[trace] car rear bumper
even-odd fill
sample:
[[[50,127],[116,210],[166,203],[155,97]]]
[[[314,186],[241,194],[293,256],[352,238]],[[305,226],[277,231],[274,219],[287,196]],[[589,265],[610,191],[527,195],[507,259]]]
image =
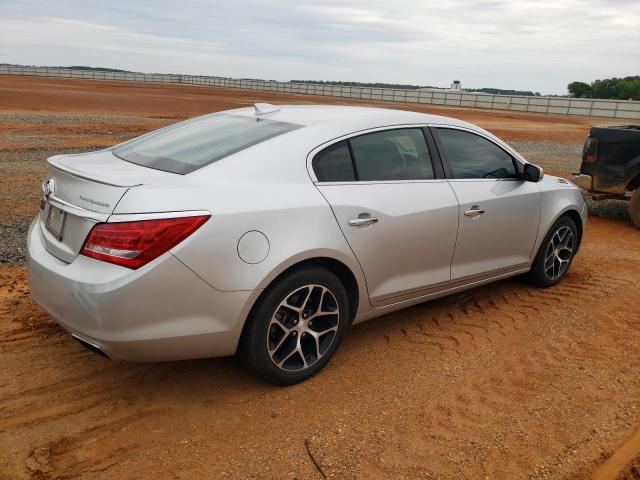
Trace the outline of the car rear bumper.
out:
[[[572,176],[572,180],[576,185],[582,189],[587,191],[591,191],[593,187],[593,183],[591,175],[577,174],[574,173]]]
[[[91,345],[112,358],[136,361],[153,361],[187,359],[229,355],[235,352],[244,321],[253,302],[259,291],[222,292],[211,287],[170,253],[165,254],[138,270],[133,270],[81,256],[68,264],[56,258],[45,249],[38,223],[34,222],[29,229],[27,263],[32,297],[64,328],[81,341]]]

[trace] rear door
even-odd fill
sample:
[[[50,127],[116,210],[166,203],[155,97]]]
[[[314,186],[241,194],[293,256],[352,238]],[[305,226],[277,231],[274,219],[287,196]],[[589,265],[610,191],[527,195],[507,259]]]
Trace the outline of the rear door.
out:
[[[427,142],[432,143],[429,132],[419,128],[398,128],[378,131],[354,137],[337,143],[316,154],[312,163],[318,187],[329,203],[347,240],[363,269],[372,305],[385,305],[420,296],[430,287],[447,283],[450,279],[450,266],[454,250],[458,225],[458,203],[449,184],[443,177],[442,165],[432,156]]]
[[[450,127],[432,128],[451,185],[459,203],[459,231],[451,268],[451,279],[455,281],[480,276],[506,273],[528,267],[539,227],[541,208],[541,193],[537,184],[521,180],[520,176],[522,165],[508,152],[489,138],[472,131]]]

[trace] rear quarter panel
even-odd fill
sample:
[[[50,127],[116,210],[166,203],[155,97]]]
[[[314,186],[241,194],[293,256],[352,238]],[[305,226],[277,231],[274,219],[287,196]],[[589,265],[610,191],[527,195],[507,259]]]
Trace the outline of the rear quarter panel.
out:
[[[368,297],[362,271],[343,235],[328,203],[313,184],[306,169],[305,160],[310,149],[305,142],[290,142],[283,136],[219,161],[191,174],[176,177],[173,184],[141,186],[130,190],[119,203],[115,213],[127,213],[193,210],[208,210],[213,216],[198,231],[170,251],[182,262],[215,289],[223,291],[253,290],[266,288],[274,278],[292,265],[309,258],[328,257],[340,261],[352,271],[359,285],[360,308],[368,308]],[[247,263],[239,256],[238,245],[241,236],[250,231],[259,231],[268,239],[268,253],[266,258],[258,263]]]

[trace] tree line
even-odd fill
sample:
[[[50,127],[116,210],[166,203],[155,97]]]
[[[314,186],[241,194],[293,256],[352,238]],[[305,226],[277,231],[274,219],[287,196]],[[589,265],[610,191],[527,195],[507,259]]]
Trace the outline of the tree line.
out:
[[[640,100],[640,76],[630,76],[622,78],[612,78],[600,80],[596,80],[590,83],[576,81],[569,84],[567,88],[571,96],[577,98],[611,99],[630,100]]]
[[[325,85],[332,85],[347,86],[362,87],[385,88],[407,89],[411,89],[413,90],[421,88],[437,88],[435,87],[429,87],[407,84],[386,83],[376,82],[367,82],[345,81],[334,81],[312,80],[295,80],[290,80],[291,83],[318,84]]]

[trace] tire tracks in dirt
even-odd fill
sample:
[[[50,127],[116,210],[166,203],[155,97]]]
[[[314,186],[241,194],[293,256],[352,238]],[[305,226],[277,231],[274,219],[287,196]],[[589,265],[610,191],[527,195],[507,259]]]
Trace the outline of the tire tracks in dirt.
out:
[[[640,266],[640,255],[630,242],[626,262],[610,262],[596,236],[590,238],[565,280],[557,287],[538,291],[516,278],[476,289],[462,295],[417,306],[353,327],[335,359],[322,374],[296,387],[278,390],[247,377],[232,360],[143,365],[112,362],[85,352],[28,298],[24,269],[1,270],[0,303],[0,355],[12,374],[0,374],[0,447],[13,461],[0,462],[0,471],[12,478],[121,478],[134,472],[140,477],[201,476],[203,472],[233,478],[319,475],[306,452],[305,441],[327,478],[412,478],[428,476],[446,478],[587,478],[602,462],[601,453],[614,451],[622,437],[640,423],[640,398],[638,304],[628,300],[640,294],[638,280],[628,265]],[[593,221],[597,234],[618,223]],[[610,265],[605,271],[592,261],[601,255]],[[614,240],[625,249],[625,237]]]

